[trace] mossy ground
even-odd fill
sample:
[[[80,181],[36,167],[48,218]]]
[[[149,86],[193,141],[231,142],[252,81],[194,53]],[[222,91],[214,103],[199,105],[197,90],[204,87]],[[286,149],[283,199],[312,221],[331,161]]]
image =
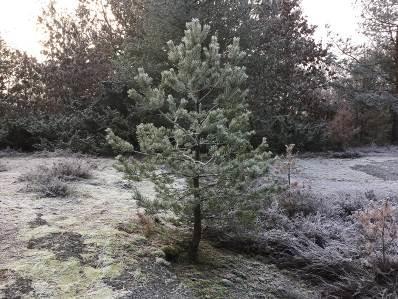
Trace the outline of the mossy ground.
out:
[[[76,191],[71,198],[42,198],[33,193],[25,193],[23,183],[18,180],[20,176],[38,165],[51,164],[59,158],[17,156],[3,159],[9,170],[0,173],[0,225],[3,229],[0,239],[0,297],[13,298],[290,298],[312,298],[313,292],[272,265],[267,265],[244,256],[215,249],[207,241],[202,242],[200,264],[191,264],[180,257],[171,263],[165,260],[166,256],[162,249],[166,246],[174,246],[186,237],[183,229],[159,222],[150,227],[144,227],[137,214],[138,210],[130,189],[124,187],[122,175],[112,168],[113,160],[99,159],[88,159],[97,166],[92,178],[73,183]],[[154,196],[152,184],[142,183],[137,186],[146,196]],[[293,296],[280,286],[291,286]]]

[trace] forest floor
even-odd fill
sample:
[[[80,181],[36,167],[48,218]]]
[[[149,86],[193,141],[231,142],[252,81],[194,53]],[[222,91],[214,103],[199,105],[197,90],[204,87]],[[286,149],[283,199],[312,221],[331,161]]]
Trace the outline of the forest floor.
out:
[[[214,248],[206,241],[202,242],[201,264],[193,265],[186,263],[172,264],[166,261],[162,249],[178,239],[181,229],[161,221],[149,226],[140,219],[140,211],[133,197],[135,187],[147,197],[155,197],[153,186],[147,182],[131,185],[115,170],[111,159],[82,158],[95,167],[90,178],[73,182],[73,194],[66,198],[46,198],[26,191],[26,183],[20,180],[21,176],[41,165],[48,165],[71,157],[43,154],[27,155],[2,153],[0,160],[0,298],[305,298],[317,298],[315,289],[272,264],[264,263],[254,258]],[[394,147],[360,151],[360,157],[355,159],[315,158],[300,158],[297,164],[297,171],[293,180],[316,193],[327,195],[338,193],[356,194],[371,191],[384,197],[398,192],[398,150]]]

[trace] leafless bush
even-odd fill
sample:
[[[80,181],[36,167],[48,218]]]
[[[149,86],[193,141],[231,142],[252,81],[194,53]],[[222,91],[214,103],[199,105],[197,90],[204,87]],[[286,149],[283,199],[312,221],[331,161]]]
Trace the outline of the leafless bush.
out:
[[[46,172],[50,176],[56,177],[62,180],[67,181],[71,181],[83,179],[87,179],[91,177],[92,166],[82,160],[74,159],[72,160],[66,160],[55,163],[49,168],[42,165],[43,172]]]
[[[398,264],[398,249],[397,245],[398,237],[398,222],[396,210],[396,207],[391,204],[388,199],[381,203],[374,203],[367,209],[357,213],[357,218],[361,225],[361,231],[364,237],[365,245],[369,256],[375,267],[376,267],[383,271],[390,271],[393,265]]]
[[[315,196],[302,193],[291,193],[291,196],[297,196],[297,201],[308,203],[303,207],[301,203],[292,211],[311,211],[306,214],[302,212],[295,212],[293,216],[289,215],[287,223],[280,222],[271,232],[265,232],[261,239],[268,244],[271,237],[273,244],[283,242],[292,256],[283,262],[285,267],[321,287],[325,296],[348,297],[356,296],[374,298],[395,298],[398,279],[398,267],[397,228],[397,214],[393,205],[385,202],[381,205],[372,192],[362,196],[349,196],[317,200]],[[359,250],[364,240],[363,235],[374,256],[379,256],[377,267],[369,267],[369,253]],[[284,210],[268,209],[272,213],[277,213]],[[284,219],[277,215],[273,215],[273,219]],[[277,246],[274,250],[281,250]],[[296,263],[301,260],[301,265]]]
[[[32,192],[36,192],[40,194],[41,196],[46,197],[66,197],[70,195],[71,193],[71,189],[68,184],[62,181],[57,178],[51,178],[53,179],[46,177],[42,176],[37,178],[32,184],[28,186],[28,190]]]
[[[338,217],[342,217],[345,218],[353,216],[355,213],[365,208],[369,203],[369,199],[365,193],[365,196],[354,196],[348,195],[340,196],[335,200],[331,201],[328,206],[335,206],[333,207],[329,207],[329,211],[334,211],[336,212]]]
[[[314,194],[309,191],[297,189],[290,189],[276,196],[275,201],[283,212],[290,218],[296,217],[300,215],[305,216],[320,214],[326,217],[335,219],[344,218],[342,219],[350,218],[358,211],[363,210],[370,202],[374,200],[374,195],[371,191],[363,196],[341,195],[329,198],[322,198]]]
[[[276,158],[273,164],[273,172],[282,179],[283,182],[286,182],[289,187],[295,187],[297,184],[297,182],[292,182],[292,176],[296,168],[297,159],[296,158],[296,153],[294,153],[295,145],[296,144],[288,144],[290,145],[285,145],[285,153],[282,155]]]
[[[66,197],[70,195],[72,191],[72,189],[68,182],[82,179],[86,179],[90,177],[92,167],[88,164],[80,160],[64,160],[55,163],[50,167],[41,165],[34,170],[29,172],[21,177],[21,180],[27,182],[27,191],[39,193],[41,196],[48,197]]]
[[[293,217],[299,214],[308,215],[317,213],[318,209],[320,208],[321,202],[317,197],[310,193],[305,191],[300,190],[290,189],[278,195],[276,200],[280,207],[289,217]]]

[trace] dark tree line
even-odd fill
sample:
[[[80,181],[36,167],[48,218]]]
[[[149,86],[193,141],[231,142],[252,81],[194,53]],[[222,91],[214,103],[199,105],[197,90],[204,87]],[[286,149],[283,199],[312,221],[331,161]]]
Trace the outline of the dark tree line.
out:
[[[284,150],[285,144],[295,143],[300,150],[320,150],[330,146],[330,122],[339,109],[335,104],[348,97],[352,101],[364,94],[377,93],[378,83],[388,95],[396,95],[397,34],[393,34],[396,15],[383,12],[382,6],[397,12],[394,3],[367,1],[378,9],[364,5],[364,28],[373,39],[374,47],[366,51],[367,55],[355,53],[356,60],[350,60],[344,74],[335,67],[335,60],[326,48],[314,39],[315,27],[309,24],[302,11],[299,0],[274,0],[266,1],[224,0],[220,1],[200,0],[185,1],[181,0],[79,0],[79,5],[74,12],[68,14],[58,11],[54,2],[50,3],[37,21],[46,38],[43,42],[43,63],[7,47],[4,42],[0,42],[0,95],[2,119],[0,141],[0,146],[22,147],[19,143],[13,144],[13,132],[16,128],[35,138],[31,147],[42,148],[63,146],[94,153],[105,146],[103,129],[109,126],[134,143],[134,127],[140,120],[149,118],[156,122],[158,116],[140,112],[128,97],[127,90],[134,87],[134,78],[137,74],[137,68],[141,66],[158,82],[161,71],[171,67],[165,63],[167,59],[166,42],[170,40],[176,41],[182,36],[186,22],[196,18],[211,26],[211,33],[217,36],[222,47],[230,44],[234,37],[240,37],[242,49],[248,54],[244,62],[249,78],[247,85],[250,105],[253,115],[251,122],[256,134],[252,142],[259,143],[263,137],[267,137],[272,148],[276,151]],[[340,81],[332,92],[336,71],[340,73]],[[63,134],[52,136],[51,131],[64,126]],[[386,32],[378,34],[385,24],[389,26]],[[23,120],[18,116],[24,113],[30,117]],[[72,144],[84,144],[83,148],[75,148]],[[372,59],[374,64],[364,68]],[[99,151],[107,153],[108,148]]]

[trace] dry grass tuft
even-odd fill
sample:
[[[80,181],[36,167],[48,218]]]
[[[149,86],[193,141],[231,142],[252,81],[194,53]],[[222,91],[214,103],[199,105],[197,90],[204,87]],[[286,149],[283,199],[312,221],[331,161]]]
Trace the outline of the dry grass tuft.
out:
[[[137,214],[139,222],[143,229],[143,233],[147,238],[153,235],[155,231],[155,223],[151,216],[146,215],[142,212],[138,212]]]
[[[27,190],[30,192],[35,192],[45,197],[66,197],[72,194],[72,190],[68,182],[84,179],[87,179],[91,177],[92,166],[82,160],[74,159],[72,160],[65,160],[54,163],[51,167],[42,165],[22,176],[21,180],[27,182]]]

